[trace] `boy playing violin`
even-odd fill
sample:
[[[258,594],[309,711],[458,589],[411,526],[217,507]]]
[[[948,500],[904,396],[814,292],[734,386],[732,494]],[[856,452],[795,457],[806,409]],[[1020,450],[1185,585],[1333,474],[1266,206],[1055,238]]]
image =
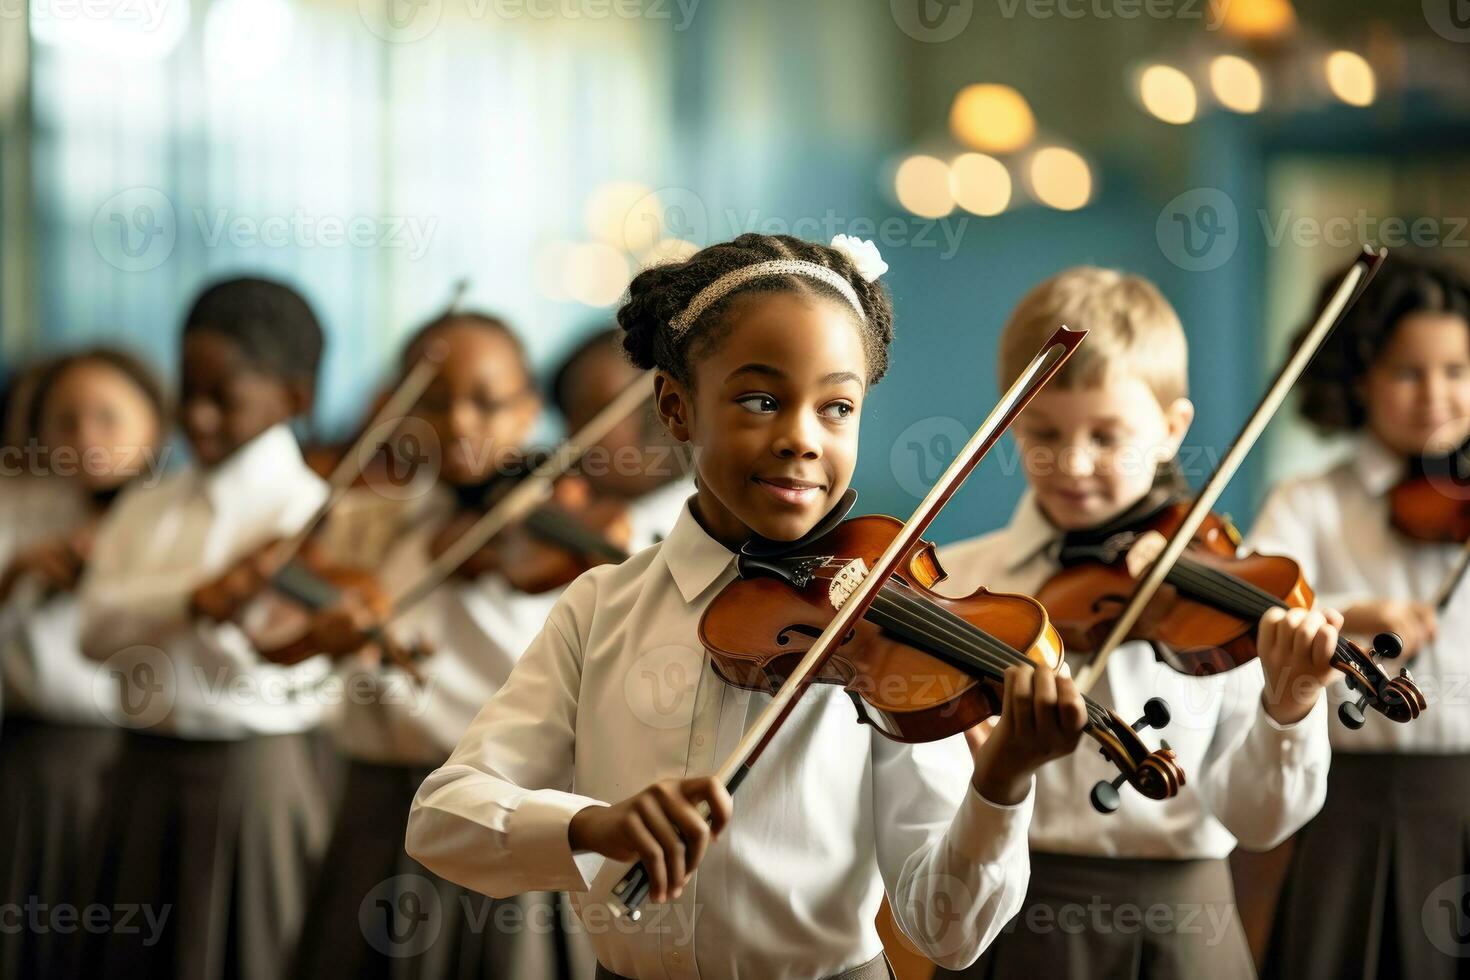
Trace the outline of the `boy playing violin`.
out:
[[[1302,826],[1323,804],[1329,759],[1326,701],[1320,695],[1341,620],[1333,611],[1273,610],[1260,623],[1257,641],[1260,662],[1204,678],[1185,677],[1159,662],[1147,642],[1132,641],[1117,648],[1091,697],[1128,718],[1138,716],[1148,698],[1161,695],[1174,711],[1164,734],[1189,779],[1175,798],[1159,803],[1124,790],[1118,811],[1103,815],[1086,806],[1090,788],[1111,776],[1107,762],[1089,751],[1057,759],[1037,773],[1036,807],[1030,831],[1033,875],[1025,906],[978,963],[955,977],[1250,977],[1254,971],[1239,922],[1225,858],[1237,844],[1265,850]],[[1153,284],[1109,270],[1079,266],[1048,279],[1023,298],[1003,330],[998,367],[1003,388],[1024,368],[1027,355],[1061,323],[1090,330],[1087,341],[1017,420],[1015,434],[1029,487],[1007,528],[948,549],[941,556],[956,589],[1036,592],[1058,569],[1061,548],[1106,540],[1189,492],[1173,460],[1194,416],[1187,396],[1187,343],[1178,317]],[[1086,660],[1069,653],[1074,671]]]

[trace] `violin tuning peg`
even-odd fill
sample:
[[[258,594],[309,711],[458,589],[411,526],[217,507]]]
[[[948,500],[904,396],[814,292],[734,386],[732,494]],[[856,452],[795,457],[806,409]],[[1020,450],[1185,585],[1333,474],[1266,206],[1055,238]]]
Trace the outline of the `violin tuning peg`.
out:
[[[1100,813],[1109,814],[1116,812],[1122,803],[1119,789],[1126,780],[1126,776],[1120,776],[1112,781],[1099,781],[1093,788],[1090,795],[1090,800],[1094,809]]]
[[[1395,632],[1382,632],[1375,636],[1373,642],[1373,649],[1375,654],[1384,659],[1395,659],[1401,655],[1403,648],[1402,639]]]
[[[1146,701],[1144,708],[1144,715],[1130,726],[1136,731],[1141,731],[1146,728],[1162,729],[1170,723],[1171,717],[1169,706],[1163,698],[1153,697]]]
[[[1351,730],[1357,730],[1362,728],[1367,720],[1364,710],[1368,700],[1367,695],[1362,695],[1354,701],[1345,701],[1340,704],[1338,711],[1339,719],[1344,726]]]
[[[1167,751],[1173,751],[1172,746],[1168,743],[1167,739],[1160,739],[1161,748]]]

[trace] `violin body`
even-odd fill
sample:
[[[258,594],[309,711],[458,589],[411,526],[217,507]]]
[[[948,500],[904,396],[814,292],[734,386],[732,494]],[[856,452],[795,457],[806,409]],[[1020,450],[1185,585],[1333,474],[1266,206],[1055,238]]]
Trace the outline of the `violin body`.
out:
[[[833,554],[832,575],[813,574],[804,588],[793,590],[785,580],[773,577],[741,578],[725,589],[702,616],[699,633],[719,675],[733,686],[773,694],[835,614],[834,595],[843,589],[843,568],[872,567],[902,525],[884,515],[849,519],[813,546]],[[815,678],[818,682],[840,684],[852,695],[861,719],[897,741],[913,743],[937,740],[970,728],[1001,710],[1001,687],[914,647],[876,622],[871,610]],[[1060,666],[1063,648],[1040,603],[1027,596],[980,591],[957,600],[928,591],[945,577],[931,544],[921,541],[904,557],[902,582],[933,604],[973,624],[983,624],[984,631],[1053,670]],[[750,615],[758,607],[762,616]]]
[[[947,598],[931,591],[945,576],[931,543],[919,541],[902,558],[899,574],[885,583],[864,617],[823,664],[812,681],[842,685],[856,704],[859,719],[897,742],[930,742],[962,732],[1001,711],[1005,668],[1028,663],[1058,670],[1063,660],[1063,645],[1042,604],[1029,596],[978,591],[964,598]],[[780,556],[741,554],[741,578],[727,585],[704,612],[698,632],[718,675],[733,686],[774,694],[902,528],[900,522],[882,515],[845,520]],[[1085,697],[1089,719],[1086,730],[1122,773],[1116,784],[1101,783],[1093,804],[1107,813],[1116,808],[1116,787],[1126,780],[1148,799],[1163,800],[1176,795],[1186,778],[1168,747],[1150,752],[1135,729],[1167,724],[1168,711],[1161,701],[1133,726]]]
[[[1180,594],[1178,586],[1167,584],[1161,587],[1128,637],[1148,641],[1171,669],[1192,676],[1205,676],[1229,670],[1255,658],[1256,621]],[[1063,568],[1037,594],[1053,619],[1067,648],[1075,653],[1093,652],[1101,646],[1137,584],[1122,563],[1090,562]],[[1271,594],[1293,608],[1310,608],[1315,598],[1297,563],[1287,557],[1257,554],[1236,558],[1238,535],[1222,517],[1211,513],[1193,539],[1189,553],[1194,562],[1242,580]],[[1171,538],[1188,510],[1185,504],[1169,506],[1139,531],[1154,531]]]
[[[528,594],[542,594],[565,586],[596,565],[620,562],[627,557],[633,531],[627,505],[618,499],[594,496],[584,480],[574,476],[565,476],[553,487],[552,498],[522,521],[501,531],[461,565],[456,575],[469,579],[492,573],[501,575],[517,591]],[[467,511],[449,522],[431,544],[431,552],[436,558],[472,526],[481,514]]]
[[[1238,535],[1226,520],[1211,513],[1128,634],[1128,638],[1150,642],[1165,665],[1190,676],[1205,676],[1233,669],[1257,658],[1256,635],[1261,616],[1272,607],[1310,608],[1315,598],[1296,561],[1287,557],[1255,554],[1237,558]],[[1057,622],[1060,635],[1075,653],[1099,650],[1135,589],[1135,581],[1120,558],[1141,535],[1154,530],[1168,538],[1179,528],[1190,506],[1175,503],[1100,545],[1076,549],[1072,557],[1085,559],[1072,565],[1064,554],[1064,567],[1038,591],[1038,598]],[[1368,653],[1341,636],[1332,662],[1361,700],[1352,711],[1339,713],[1350,727],[1361,727],[1361,708],[1369,704],[1394,722],[1407,722],[1418,716],[1428,703],[1406,671],[1390,678],[1377,661],[1398,655],[1397,637],[1381,633]]]
[[[1410,539],[1421,542],[1463,544],[1470,540],[1470,488],[1425,476],[1418,476],[1400,482],[1389,491],[1390,523]],[[1448,488],[1459,492],[1446,493]]]

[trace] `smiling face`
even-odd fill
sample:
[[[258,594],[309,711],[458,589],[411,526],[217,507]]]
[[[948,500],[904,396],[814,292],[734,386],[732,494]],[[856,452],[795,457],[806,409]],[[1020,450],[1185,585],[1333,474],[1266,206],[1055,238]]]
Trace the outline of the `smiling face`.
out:
[[[834,300],[798,293],[759,293],[737,300],[728,313],[727,333],[693,365],[691,387],[660,371],[656,384],[657,410],[675,438],[693,445],[697,475],[696,513],[709,533],[733,549],[753,534],[784,542],[800,538],[828,513],[849,486],[856,458],[860,412],[866,391],[867,366],[863,341],[850,309]]]
[[[1185,398],[1178,399],[1163,408],[1147,383],[1134,375],[1115,373],[1095,384],[1069,389],[1049,387],[1039,392],[1018,419],[1014,429],[1026,476],[1045,515],[1061,530],[1087,529],[1106,523],[1142,499],[1150,491],[1159,464],[1174,457],[1193,417],[1193,405]]]
[[[1449,452],[1470,437],[1470,325],[1457,314],[1421,312],[1402,317],[1387,345],[1368,370],[1362,389],[1369,429],[1386,447],[1403,456]]]

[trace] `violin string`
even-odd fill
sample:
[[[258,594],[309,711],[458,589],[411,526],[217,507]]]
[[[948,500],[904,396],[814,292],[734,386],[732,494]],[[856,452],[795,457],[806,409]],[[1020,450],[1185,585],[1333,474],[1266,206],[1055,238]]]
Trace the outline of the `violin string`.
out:
[[[970,639],[994,645],[1004,661],[1009,661],[1008,665],[1035,666],[1026,656],[1014,648],[980,629],[946,608],[912,592],[905,584],[900,582],[892,585],[893,590],[909,601],[923,615],[927,615],[950,627],[951,632]],[[1109,712],[1084,695],[1083,699],[1090,718],[1094,723],[1105,726],[1108,722]]]
[[[1276,596],[1250,583],[1224,572],[1193,561],[1183,560],[1170,572],[1169,579],[1175,579],[1177,584],[1205,599],[1216,599],[1228,612],[1257,620],[1270,608],[1286,608],[1287,604]],[[1353,662],[1355,651],[1345,638],[1339,636],[1334,652],[1343,661]]]
[[[979,629],[965,619],[921,596],[914,595],[888,582],[874,602],[874,608],[881,613],[886,611],[896,626],[918,627],[921,637],[937,647],[954,653],[977,665],[989,668],[997,680],[1007,667],[1016,665],[1035,666],[1021,652]],[[1106,725],[1106,712],[1089,698],[1083,697],[1090,721],[1097,725]],[[900,610],[908,616],[907,621],[898,617]]]

